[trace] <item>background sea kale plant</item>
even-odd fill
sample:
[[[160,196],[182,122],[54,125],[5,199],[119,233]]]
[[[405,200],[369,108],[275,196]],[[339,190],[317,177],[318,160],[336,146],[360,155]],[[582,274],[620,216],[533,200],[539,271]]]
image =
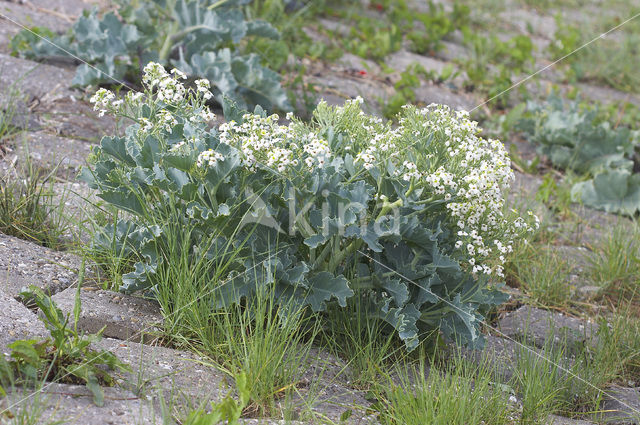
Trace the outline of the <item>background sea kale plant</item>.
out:
[[[213,83],[216,94],[224,94],[243,107],[253,107],[259,104],[269,110],[276,108],[290,110],[286,94],[280,84],[280,76],[262,65],[260,57],[256,54],[243,54],[244,45],[251,37],[279,39],[279,32],[264,20],[246,21],[242,8],[251,0],[145,0],[135,2],[121,1],[117,13],[111,12],[99,17],[95,11],[85,13],[65,35],[56,38],[52,41],[92,66],[83,63],[78,66],[73,83],[79,85],[114,83],[113,78],[120,80],[137,81],[142,65],[152,60],[164,65],[173,64],[180,67],[190,75],[208,78]],[[23,29],[12,41],[13,52],[31,58],[43,59],[60,57],[66,55],[59,48]],[[48,36],[53,34],[37,28],[38,33]]]
[[[397,127],[361,112],[359,98],[336,108],[320,102],[309,125],[288,115],[289,125],[280,125],[277,115],[267,116],[259,106],[252,115],[226,104],[227,123],[210,130],[206,124],[213,116],[203,104],[209,94],[206,81],[196,80],[196,88],[184,88],[180,70],[167,73],[161,65],[150,63],[144,70],[145,93],[128,93],[122,100],[103,88],[91,99],[98,111],[117,113],[134,121],[123,136],[104,137],[93,155],[93,167],[82,174],[103,200],[124,211],[127,218],[106,226],[95,239],[95,248],[120,253],[135,262],[131,272],[122,276],[122,292],[145,291],[158,295],[162,290],[158,278],[177,242],[187,257],[210,260],[203,272],[211,276],[208,286],[201,291],[215,292],[215,310],[244,302],[267,288],[282,305],[308,306],[314,311],[325,311],[329,302],[345,307],[348,298],[367,294],[369,314],[393,327],[409,349],[415,348],[424,332],[441,329],[445,335],[471,345],[481,344],[480,324],[487,309],[507,299],[488,278],[502,275],[502,264],[514,240],[536,227],[535,217],[505,216],[502,191],[513,177],[505,149],[499,141],[479,138],[477,125],[464,114],[436,104],[423,109],[403,108]]]
[[[527,139],[538,145],[539,152],[547,156],[553,165],[560,168],[573,170],[591,178],[573,185],[572,197],[586,205],[607,211],[632,215],[640,210],[640,174],[636,174],[638,158],[639,133],[623,126],[616,127],[600,119],[596,110],[580,109],[578,101],[567,105],[559,97],[551,96],[544,105],[529,102],[525,115],[515,126],[521,130]]]

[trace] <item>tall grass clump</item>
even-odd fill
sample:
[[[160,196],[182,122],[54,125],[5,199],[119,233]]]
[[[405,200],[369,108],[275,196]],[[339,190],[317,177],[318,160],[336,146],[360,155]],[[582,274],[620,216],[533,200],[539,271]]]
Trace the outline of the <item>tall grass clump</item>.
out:
[[[640,243],[638,239],[640,234],[636,224],[625,223],[616,225],[611,233],[597,244],[592,255],[587,257],[589,264],[588,270],[591,276],[591,280],[603,288],[604,293],[613,296],[617,295],[626,299],[636,296],[640,290],[640,277],[637,272],[640,265]]]
[[[514,253],[510,256],[510,260],[507,266],[507,272],[512,284],[521,288],[534,304],[547,307],[556,307],[565,308],[570,306],[572,298],[572,289],[570,285],[570,277],[572,269],[568,261],[555,252],[553,246],[545,246],[537,244],[518,244]]]
[[[56,176],[56,166],[51,170],[45,170],[33,163],[28,154],[22,160],[22,164],[16,168],[11,168],[0,177],[0,232],[34,242],[44,246],[56,248],[62,245],[62,237],[71,225],[62,212],[66,197],[64,193],[56,202],[53,184]]]
[[[508,401],[510,395],[494,382],[495,377],[491,367],[485,363],[473,364],[460,355],[455,355],[446,369],[437,369],[433,363],[429,364],[424,359],[404,370],[399,368],[398,377],[395,381],[388,376],[388,380],[372,390],[378,401],[374,406],[379,413],[378,420],[385,425],[420,425],[424,424],[451,425],[512,424],[517,413]]]
[[[321,340],[333,354],[341,358],[346,362],[349,382],[352,386],[363,389],[368,389],[379,381],[381,377],[381,371],[386,369],[397,360],[402,358],[406,355],[397,337],[390,326],[382,319],[368,317],[374,300],[371,295],[366,293],[350,299],[345,308],[331,308],[322,321],[323,326],[319,336]]]

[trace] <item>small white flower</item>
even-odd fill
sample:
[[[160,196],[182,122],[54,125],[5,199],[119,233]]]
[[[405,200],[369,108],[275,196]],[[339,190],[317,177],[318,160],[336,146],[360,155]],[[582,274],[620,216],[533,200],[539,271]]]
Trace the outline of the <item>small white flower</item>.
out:
[[[171,70],[171,73],[175,75],[176,77],[184,80],[188,78],[187,77],[185,73],[175,68]]]

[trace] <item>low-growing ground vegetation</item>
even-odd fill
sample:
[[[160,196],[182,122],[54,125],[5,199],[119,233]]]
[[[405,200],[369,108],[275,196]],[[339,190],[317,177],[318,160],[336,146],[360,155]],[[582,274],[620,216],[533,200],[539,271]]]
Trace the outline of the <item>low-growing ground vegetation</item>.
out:
[[[124,422],[203,425],[271,420],[287,423],[476,424],[547,424],[553,415],[600,424],[638,423],[640,370],[640,256],[637,221],[640,205],[636,55],[635,7],[616,1],[604,6],[577,1],[545,2],[284,1],[140,0],[75,13],[63,27],[49,27],[38,20],[0,45],[15,56],[61,67],[73,81],[35,96],[30,72],[0,94],[0,229],[7,276],[1,287],[0,326],[39,323],[45,330],[23,338],[10,328],[0,336],[0,424],[89,423],[56,397],[86,386],[92,409],[122,401]],[[18,153],[17,145],[35,131],[71,139],[99,140],[80,173],[83,187],[94,191],[78,197],[59,188],[67,177],[41,160],[54,155],[33,143]],[[81,267],[57,260],[77,278],[40,283],[26,271],[31,263],[47,269],[47,259],[15,256],[10,235],[81,257]],[[80,298],[94,292],[112,308],[121,300],[148,299],[159,319],[122,336],[128,325],[119,312],[103,314]],[[177,377],[182,371],[153,357],[162,350],[190,361],[191,368],[209,379],[205,399]],[[23,102],[29,102],[35,121],[13,119]],[[102,125],[88,137],[78,130],[86,118]],[[53,302],[56,293],[74,299],[71,310]],[[12,281],[38,284],[28,292],[12,291]],[[518,82],[557,59],[563,59],[524,84]],[[139,350],[136,361],[123,362],[127,348]],[[61,47],[77,57],[66,65]],[[67,17],[65,11],[29,11]],[[60,101],[68,119],[60,125]],[[597,37],[625,21],[619,30]],[[27,63],[3,54],[2,60]]]

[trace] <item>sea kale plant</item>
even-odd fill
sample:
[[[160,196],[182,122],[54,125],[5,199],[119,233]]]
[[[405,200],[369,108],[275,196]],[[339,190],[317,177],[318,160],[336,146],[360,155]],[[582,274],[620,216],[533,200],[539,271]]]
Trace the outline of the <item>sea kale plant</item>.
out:
[[[553,165],[560,168],[573,170],[590,178],[575,184],[572,189],[572,198],[589,206],[611,212],[633,215],[640,210],[640,175],[636,173],[638,160],[639,133],[623,126],[617,127],[599,118],[597,110],[582,108],[578,102],[567,104],[553,94],[544,104],[528,103],[526,115],[515,125],[527,138],[538,146],[538,152],[548,157]]]
[[[213,309],[223,309],[267,287],[275,291],[277,301],[286,305],[308,306],[314,311],[324,311],[331,302],[344,307],[350,297],[365,295],[373,300],[369,314],[393,327],[409,349],[415,348],[424,332],[440,329],[446,336],[477,347],[483,341],[478,329],[488,309],[508,298],[499,290],[505,258],[515,241],[537,226],[535,216],[517,216],[513,210],[505,213],[503,192],[513,177],[507,152],[499,141],[479,138],[479,129],[466,113],[435,104],[422,109],[407,105],[399,115],[397,127],[362,112],[359,99],[346,102],[341,108],[319,103],[309,124],[287,115],[287,125],[276,115],[267,116],[259,106],[254,113],[243,113],[227,103],[227,122],[211,130],[208,125],[212,115],[204,104],[209,94],[207,81],[197,80],[194,88],[183,87],[181,71],[166,72],[162,66],[151,62],[144,70],[145,93],[128,93],[122,100],[103,88],[92,98],[97,110],[124,116],[133,121],[123,136],[105,136],[93,154],[93,166],[82,174],[102,199],[125,212],[125,218],[109,225],[95,238],[95,246],[128,256],[136,264],[122,278],[121,291],[156,293],[160,290],[158,276],[170,256],[170,241],[179,238],[186,256],[210,259],[210,286],[201,290],[217,292]]]
[[[79,63],[73,82],[78,85],[109,84],[124,80],[135,83],[143,65],[151,60],[167,65],[174,64],[191,76],[208,78],[213,85],[216,96],[226,95],[243,107],[253,107],[258,104],[268,109],[290,110],[286,94],[281,85],[279,75],[262,65],[261,58],[256,54],[244,54],[243,50],[253,38],[279,39],[279,32],[264,20],[246,20],[242,9],[250,0],[144,0],[135,2],[121,1],[117,12],[109,12],[100,17],[95,10],[82,15],[68,33],[53,39],[53,44],[24,29],[11,43],[14,52],[30,58],[43,59],[54,59],[67,55],[58,45],[86,63]],[[36,27],[35,32],[50,39],[51,33]]]

